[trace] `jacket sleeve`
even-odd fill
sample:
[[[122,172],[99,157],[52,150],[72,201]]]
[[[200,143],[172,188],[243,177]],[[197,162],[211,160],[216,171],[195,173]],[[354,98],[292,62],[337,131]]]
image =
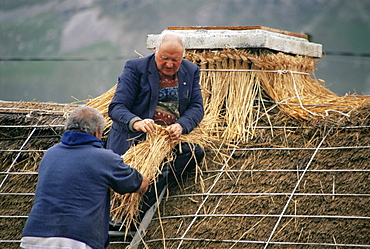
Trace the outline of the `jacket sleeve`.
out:
[[[137,96],[139,89],[140,74],[135,70],[136,64],[132,61],[127,61],[122,74],[118,79],[118,82],[115,94],[110,104],[108,109],[108,113],[111,119],[125,129],[130,131],[129,126],[130,122],[133,118],[137,118],[137,115],[131,112],[133,104],[135,103],[135,96]]]

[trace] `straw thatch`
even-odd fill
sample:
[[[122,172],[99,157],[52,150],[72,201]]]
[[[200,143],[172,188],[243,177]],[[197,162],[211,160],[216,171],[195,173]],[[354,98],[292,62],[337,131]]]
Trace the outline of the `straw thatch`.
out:
[[[188,51],[185,58],[201,66],[201,84],[205,107],[205,116],[200,126],[190,134],[182,136],[179,141],[169,140],[164,129],[158,128],[152,137],[129,150],[124,157],[125,161],[154,180],[164,162],[172,159],[171,149],[177,142],[188,142],[200,144],[208,151],[205,162],[197,171],[194,179],[187,183],[187,188],[174,191],[187,194],[202,193],[208,190],[216,177],[211,170],[217,170],[230,157],[220,153],[230,146],[283,148],[288,147],[315,148],[330,127],[334,127],[325,142],[327,146],[348,146],[352,148],[322,151],[315,159],[313,167],[325,170],[335,168],[349,170],[337,173],[323,173],[318,180],[316,173],[308,173],[301,191],[309,193],[328,192],[332,191],[353,194],[349,197],[297,197],[289,211],[294,214],[297,210],[304,214],[311,214],[311,209],[330,214],[367,216],[368,212],[368,197],[354,197],[359,193],[367,194],[368,172],[369,160],[368,146],[369,142],[369,96],[338,96],[326,88],[323,83],[314,76],[316,61],[309,57],[289,55],[265,50],[236,50]],[[19,149],[26,138],[33,137],[23,148],[38,151],[22,152],[1,152],[2,171],[35,172],[44,150],[58,142],[63,128],[36,128],[39,124],[62,124],[66,112],[76,106],[48,103],[18,102],[0,117],[3,124],[20,124],[35,125],[36,134],[31,133],[23,128],[3,128],[2,133],[6,136],[0,141],[2,148]],[[346,243],[370,244],[363,230],[369,227],[368,219],[359,219],[347,224],[345,219],[339,219],[340,226],[334,221],[321,222],[317,230],[318,223],[307,217],[286,220],[277,232],[276,240],[327,242],[337,240]],[[274,223],[270,218],[256,218],[204,218],[197,221],[188,237],[211,238],[216,241],[190,242],[184,248],[223,246],[230,249],[230,242],[218,242],[228,238],[239,240],[265,240]],[[226,193],[239,192],[244,193],[289,192],[296,182],[294,175],[280,171],[272,175],[265,173],[224,173],[214,192]],[[280,170],[299,169],[305,164],[310,156],[310,151],[298,150],[287,152],[245,151],[236,152],[226,169],[254,170],[276,169]],[[231,213],[276,213],[284,203],[283,198],[277,197],[266,198],[261,196],[240,198],[231,195],[220,199],[212,198],[203,208],[204,214]],[[112,216],[132,223],[141,197],[133,194],[124,196],[114,195],[112,199]],[[159,212],[164,215],[193,214],[203,197],[179,197],[168,199],[160,208]],[[148,233],[149,239],[174,238],[184,230],[189,221],[181,216],[177,220],[158,225],[162,220],[155,220]],[[15,197],[10,195],[3,195],[2,209],[5,215],[27,215],[32,204],[32,196]],[[1,192],[33,192],[37,181],[37,175],[9,175]],[[97,108],[104,114],[108,122],[105,132],[109,131],[111,121],[108,116],[107,109],[115,91],[115,86],[99,97],[88,101],[86,105]],[[3,239],[19,238],[25,220],[10,219],[0,225],[2,231],[12,230],[4,235]],[[285,128],[281,130],[271,129],[257,129],[257,125],[288,127],[297,125],[298,129]],[[161,248],[162,242],[154,242],[153,248]],[[186,210],[176,206],[180,201]],[[330,239],[324,236],[332,231]],[[242,248],[245,244],[241,243],[238,248]],[[204,180],[202,173],[207,172]],[[349,125],[349,130],[343,129]]]
[[[315,148],[330,128],[334,127],[325,141],[324,147],[332,147],[333,149],[322,150],[317,154],[298,191],[308,196],[294,196],[287,214],[307,215],[308,217],[284,218],[273,241],[282,241],[286,243],[285,247],[306,248],[322,248],[323,246],[311,246],[303,243],[333,243],[327,248],[335,248],[335,242],[369,246],[368,230],[370,226],[369,219],[360,219],[369,215],[369,191],[368,186],[370,159],[369,147],[370,104],[357,109],[348,117],[335,113],[324,119],[298,120],[275,108],[268,119],[266,115],[261,118],[259,127],[255,127],[255,137],[244,147],[253,149],[236,151],[224,171],[220,171],[222,159],[208,160],[201,166],[202,178],[198,178],[197,183],[192,175],[185,179],[182,188],[171,188],[170,193],[160,205],[161,219],[154,218],[144,239],[150,248],[164,248],[162,240],[166,241],[167,248],[176,248],[176,244],[205,197],[200,194],[208,191],[218,175],[222,174],[211,193],[216,195],[209,198],[204,204],[197,222],[190,228],[185,238],[189,240],[180,248],[261,248],[261,244],[247,243],[245,241],[265,241],[276,221],[275,217],[263,217],[258,215],[274,215],[280,213],[287,196],[277,194],[291,192],[293,187],[312,154],[312,150],[307,150],[303,148]],[[1,213],[8,218],[1,218],[0,226],[1,248],[18,248],[24,223],[33,203],[33,195],[15,195],[10,193],[34,193],[37,180],[37,170],[43,151],[57,143],[63,133],[63,127],[37,127],[37,125],[63,124],[64,120],[63,112],[67,107],[45,103],[16,102],[0,104],[4,109],[0,115],[1,125],[8,125],[13,127],[2,127],[0,143],[2,149],[7,151],[0,152],[1,171],[6,171],[13,165],[11,172],[22,174],[9,175],[1,191]],[[111,244],[109,248],[125,248],[122,238],[114,238],[122,244]],[[332,218],[309,217],[309,215],[327,215]],[[201,217],[205,214],[222,215],[211,217]],[[271,245],[272,248],[280,248],[285,245]],[[212,152],[208,151],[207,157],[212,159]],[[24,143],[23,149],[32,151],[11,151],[21,149]],[[246,172],[232,172],[232,170],[246,170]],[[271,123],[275,128],[265,127]],[[53,110],[50,114],[43,110]],[[284,150],[290,147],[296,150]],[[38,111],[31,111],[29,106]],[[20,127],[28,124],[31,127]],[[248,193],[259,194],[254,196]],[[221,214],[232,215],[228,217]]]
[[[315,79],[316,60],[307,56],[290,55],[282,53],[274,53],[269,50],[224,49],[215,51],[203,50],[191,50],[187,51],[185,58],[199,66],[202,70],[200,82],[205,106],[205,117],[202,123],[210,135],[225,143],[244,144],[254,137],[254,129],[262,115],[268,115],[269,110],[262,98],[268,99],[275,105],[292,117],[305,120],[313,118],[325,118],[334,113],[338,113],[346,116],[350,115],[351,111],[363,105],[370,103],[370,97],[362,95],[351,95],[339,96],[325,87],[324,81]],[[86,105],[98,108],[107,118],[108,122],[107,131],[111,123],[107,113],[107,108],[114,94],[116,87],[114,86],[109,91],[98,97],[89,101]]]
[[[290,55],[282,53],[274,53],[269,50],[224,49],[213,51],[206,50],[202,51],[196,50],[187,52],[185,58],[199,65],[202,70],[200,83],[202,87],[206,112],[206,116],[210,116],[214,120],[211,130],[218,131],[219,138],[229,142],[240,143],[247,143],[254,135],[253,127],[257,125],[261,115],[266,115],[267,108],[261,98],[268,98],[282,110],[291,116],[299,119],[324,118],[334,112],[347,115],[351,110],[370,102],[369,96],[348,95],[341,97],[332,92],[324,86],[322,81],[316,79],[314,73],[316,66],[316,60],[310,57]]]
[[[146,245],[138,248],[263,248],[279,216],[290,198],[290,202],[268,248],[337,248],[345,248],[349,245],[370,246],[370,239],[367,232],[370,226],[369,215],[369,181],[370,159],[369,146],[370,104],[356,109],[351,117],[344,117],[340,114],[332,115],[327,119],[297,120],[280,111],[271,115],[270,120],[263,116],[260,124],[267,127],[270,121],[275,128],[256,128],[256,137],[247,145],[234,153],[224,170],[220,170],[220,166],[209,163],[207,171],[203,170],[205,194],[191,177],[184,184],[185,188],[172,190],[171,196],[160,206],[161,217],[153,219],[145,238]],[[314,154],[314,150],[324,139],[323,149],[317,153],[310,165],[310,159]],[[302,174],[304,177],[295,194],[289,197]],[[307,166],[308,170],[304,175],[303,171]],[[181,241],[183,246],[178,247]]]

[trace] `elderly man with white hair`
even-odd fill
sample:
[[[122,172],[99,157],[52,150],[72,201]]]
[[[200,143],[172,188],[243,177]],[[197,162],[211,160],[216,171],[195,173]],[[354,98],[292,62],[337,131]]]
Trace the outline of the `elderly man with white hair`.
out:
[[[124,154],[131,146],[145,139],[146,133],[154,132],[154,124],[162,125],[168,129],[171,139],[178,139],[181,135],[190,133],[201,121],[204,115],[203,101],[199,81],[199,67],[183,58],[185,53],[185,46],[183,37],[175,33],[165,30],[159,37],[154,53],[145,57],[127,61],[122,74],[118,79],[117,89],[109,107],[109,115],[113,121],[111,129],[108,136],[107,147],[120,155]],[[193,169],[203,160],[204,152],[200,146],[181,143],[181,147],[175,149],[176,157],[173,162],[169,162],[157,180],[157,190],[160,194],[165,186],[174,182],[184,173]],[[150,187],[148,192],[144,196],[141,211],[141,218],[156,201],[155,187]]]

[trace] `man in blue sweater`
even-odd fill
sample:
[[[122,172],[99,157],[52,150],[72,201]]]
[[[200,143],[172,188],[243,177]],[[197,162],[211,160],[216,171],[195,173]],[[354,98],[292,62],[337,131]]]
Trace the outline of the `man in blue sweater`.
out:
[[[46,152],[40,164],[34,204],[22,234],[21,248],[46,248],[101,249],[106,248],[110,242],[108,233],[110,217],[110,188],[121,194],[134,192],[144,194],[147,190],[150,181],[147,177],[143,176],[135,169],[124,163],[121,157],[112,151],[104,148],[101,139],[103,130],[106,124],[103,115],[94,108],[84,106],[75,109],[66,122],[66,130],[59,144],[55,145]]]

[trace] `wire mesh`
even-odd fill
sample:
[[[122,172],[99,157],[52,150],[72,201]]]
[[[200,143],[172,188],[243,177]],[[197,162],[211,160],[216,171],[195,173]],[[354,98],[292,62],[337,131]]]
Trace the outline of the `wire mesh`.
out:
[[[321,140],[311,147],[286,146],[271,147],[271,143],[263,145],[257,143],[244,148],[222,149],[232,159],[220,165],[209,165],[201,171],[206,191],[201,193],[199,184],[194,184],[192,177],[185,179],[183,187],[170,190],[160,208],[162,223],[166,225],[168,233],[162,234],[158,232],[158,218],[154,218],[143,243],[152,248],[162,248],[165,240],[166,248],[246,248],[294,248],[344,247],[369,248],[370,215],[370,185],[369,142],[358,140],[361,134],[368,133],[369,125],[359,125],[338,126],[335,131],[342,131],[346,137],[357,136],[351,143],[335,143],[332,137],[339,135],[331,129],[320,127],[275,126],[276,129],[297,131],[303,129],[315,133],[319,128],[324,130]],[[45,122],[30,124],[0,124],[2,146],[0,151],[2,164],[0,173],[1,185],[0,191],[1,205],[0,223],[1,231],[0,248],[18,248],[25,221],[32,205],[37,178],[37,165],[47,148],[36,144],[41,138],[33,139],[42,133],[55,134],[54,138],[47,137],[47,147],[58,142],[63,126],[52,118]],[[17,137],[21,133],[22,138],[15,149],[9,145],[9,141],[2,138]],[[325,160],[340,156],[347,153],[342,163],[334,165]],[[128,244],[117,238],[108,248],[121,248]],[[26,120],[27,109],[13,110],[9,112],[20,111],[21,114],[11,114]],[[258,129],[266,133],[271,130],[271,126],[259,126]],[[280,158],[280,163],[267,164],[268,160]],[[11,133],[18,129],[17,135]],[[13,139],[10,144],[15,144]]]

